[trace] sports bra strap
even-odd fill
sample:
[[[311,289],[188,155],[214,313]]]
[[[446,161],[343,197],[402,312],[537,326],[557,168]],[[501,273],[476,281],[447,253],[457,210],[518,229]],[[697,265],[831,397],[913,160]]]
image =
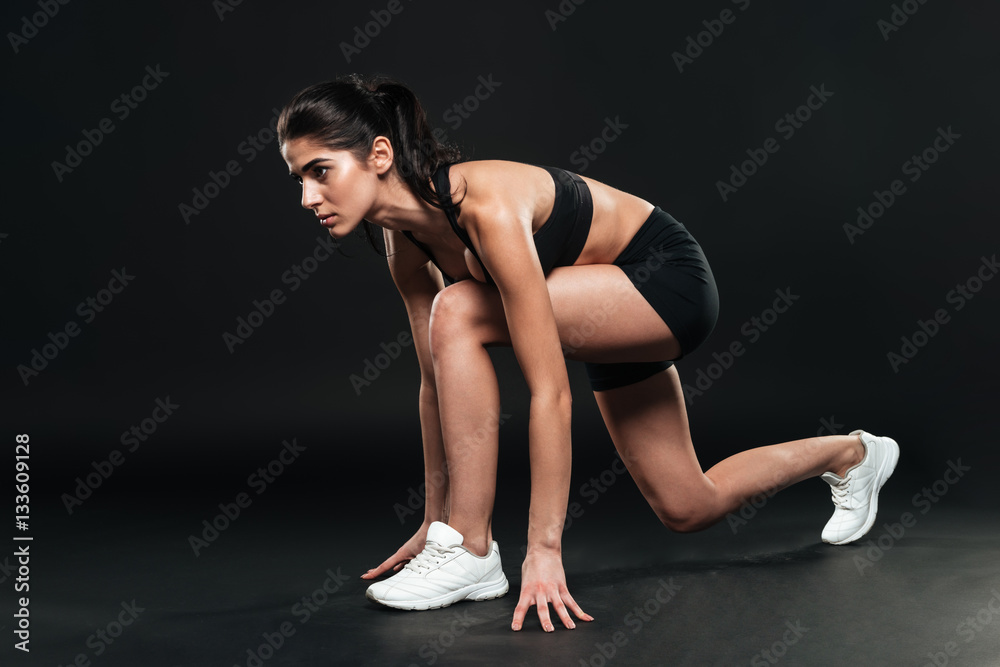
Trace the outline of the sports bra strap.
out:
[[[456,211],[459,207],[455,206],[451,198],[449,171],[451,164],[443,164],[434,172],[434,179],[435,187],[445,205],[444,210],[451,226],[455,232],[477,259],[489,284],[495,284],[478,253],[474,247],[467,232],[458,225]]]

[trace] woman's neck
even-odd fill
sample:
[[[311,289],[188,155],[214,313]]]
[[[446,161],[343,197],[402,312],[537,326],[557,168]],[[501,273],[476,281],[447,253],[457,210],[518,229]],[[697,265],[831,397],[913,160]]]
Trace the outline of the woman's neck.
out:
[[[441,210],[429,204],[411,190],[394,172],[385,182],[374,206],[365,218],[371,222],[384,228],[397,231],[409,231],[427,234],[440,233],[443,219]]]

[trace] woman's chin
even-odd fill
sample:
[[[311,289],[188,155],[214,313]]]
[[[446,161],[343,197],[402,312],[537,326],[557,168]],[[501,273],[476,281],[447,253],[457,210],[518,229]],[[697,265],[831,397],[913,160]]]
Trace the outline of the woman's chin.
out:
[[[350,232],[350,226],[345,224],[338,219],[336,223],[328,227],[328,234],[335,239],[343,239]]]

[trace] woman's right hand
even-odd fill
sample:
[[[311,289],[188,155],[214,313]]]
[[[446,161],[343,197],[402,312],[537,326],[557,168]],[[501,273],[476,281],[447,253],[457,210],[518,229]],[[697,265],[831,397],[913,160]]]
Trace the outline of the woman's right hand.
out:
[[[369,570],[360,577],[364,579],[373,579],[377,577],[391,569],[395,572],[399,571],[406,563],[424,550],[429,527],[429,523],[424,523],[413,536],[390,557],[377,567]]]

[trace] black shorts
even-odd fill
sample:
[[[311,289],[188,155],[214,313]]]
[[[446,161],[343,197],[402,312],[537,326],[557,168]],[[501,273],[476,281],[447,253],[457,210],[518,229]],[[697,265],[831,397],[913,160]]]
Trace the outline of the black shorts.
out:
[[[680,359],[692,352],[705,341],[714,329],[719,313],[719,295],[712,271],[700,246],[684,225],[657,206],[627,246],[615,260],[614,265],[619,266],[646,300],[650,303],[676,337],[681,347]],[[593,391],[601,391],[636,383],[670,367],[674,360],[601,364],[585,363]]]

